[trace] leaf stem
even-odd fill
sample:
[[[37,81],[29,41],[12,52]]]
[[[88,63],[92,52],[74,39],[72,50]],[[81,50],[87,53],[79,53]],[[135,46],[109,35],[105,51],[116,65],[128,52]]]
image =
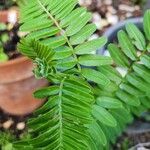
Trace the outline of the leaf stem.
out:
[[[126,74],[123,78],[123,80],[119,83],[118,87],[118,89],[123,82],[124,84],[124,78],[125,80],[127,76],[133,69],[133,65],[139,61],[140,61],[140,59],[147,51],[148,50],[144,50],[141,54],[142,55],[139,55],[137,60],[136,61],[132,61],[128,69]]]

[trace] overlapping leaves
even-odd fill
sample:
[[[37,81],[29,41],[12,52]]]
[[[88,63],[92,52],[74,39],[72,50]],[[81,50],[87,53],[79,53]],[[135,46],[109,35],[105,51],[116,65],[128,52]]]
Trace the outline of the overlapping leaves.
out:
[[[144,32],[146,36],[145,38],[143,32],[138,29],[134,24],[130,23],[126,25],[126,31],[118,31],[118,44],[114,44],[112,43],[108,45],[108,49],[110,54],[114,61],[114,67],[110,66],[103,66],[99,67],[99,71],[103,74],[110,80],[110,84],[106,87],[100,86],[95,88],[95,92],[99,97],[97,100],[97,104],[108,110],[111,114],[117,121],[117,126],[112,129],[108,123],[106,127],[100,123],[97,117],[95,123],[99,125],[108,141],[114,142],[116,138],[124,129],[126,124],[132,122],[132,114],[139,116],[142,112],[147,111],[150,105],[150,74],[149,65],[150,61],[149,46],[149,39],[150,31],[149,33],[150,14],[148,9],[144,17]],[[105,144],[105,139],[102,144],[102,142],[96,139],[96,134],[92,134],[95,138],[94,138],[96,142],[100,145]],[[121,72],[116,70],[126,71],[125,76],[121,75]],[[98,128],[97,131],[98,133]]]
[[[35,117],[29,121],[29,126],[31,130],[31,139],[21,141],[15,144],[16,148],[51,150],[58,149],[92,149],[89,143],[90,139],[87,123],[88,125],[93,121],[92,114],[92,109],[95,99],[92,87],[87,81],[88,80],[104,86],[109,85],[109,80],[101,73],[93,68],[89,69],[83,69],[83,66],[100,66],[112,64],[112,59],[109,57],[93,55],[91,54],[107,42],[106,38],[102,37],[91,41],[87,41],[96,29],[95,25],[88,23],[91,18],[91,14],[87,12],[85,8],[76,8],[77,0],[55,0],[57,1],[49,0],[34,0],[30,1],[28,0],[28,3],[21,8],[21,12],[20,21],[21,25],[20,30],[27,32],[27,36],[23,38],[18,46],[18,50],[35,62],[37,67],[33,70],[37,78],[45,78],[51,82],[51,86],[35,92],[35,97],[42,98],[48,97],[48,100],[45,105],[35,112]],[[108,123],[114,123],[115,121],[108,111],[99,106],[102,110],[98,112],[100,114],[105,113],[102,119],[104,123],[107,115],[114,121]]]
[[[116,137],[120,134],[125,127],[127,123],[131,122],[132,118],[131,113],[138,114],[142,111],[147,109],[149,102],[150,95],[149,88],[149,70],[150,66],[149,47],[147,44],[150,36],[149,27],[149,10],[144,17],[144,29],[147,39],[146,39],[141,31],[133,24],[127,24],[126,31],[119,31],[118,36],[119,46],[115,44],[110,44],[108,48],[116,66],[128,69],[126,76],[124,77],[114,68],[109,64],[112,64],[112,58],[104,56],[98,56],[92,53],[105,44],[108,41],[103,37],[90,41],[87,40],[96,30],[95,25],[87,23],[91,20],[91,14],[87,12],[85,8],[76,8],[78,0],[27,0],[26,5],[22,5],[20,22],[22,25],[20,29],[28,33],[26,37],[21,40],[18,49],[25,55],[34,60],[38,67],[34,71],[36,77],[45,78],[52,82],[52,86],[36,91],[35,96],[39,98],[49,97],[45,105],[35,112],[36,117],[28,121],[31,128],[31,139],[25,140],[17,143],[15,147],[19,149],[44,150],[50,149],[57,150],[63,149],[67,150],[86,149],[97,150],[108,149],[109,141],[114,142]],[[97,71],[95,68],[85,68],[84,66],[90,67],[101,66]],[[94,82],[97,87],[92,87]],[[86,81],[90,81],[90,84]],[[95,96],[93,92],[95,90]]]

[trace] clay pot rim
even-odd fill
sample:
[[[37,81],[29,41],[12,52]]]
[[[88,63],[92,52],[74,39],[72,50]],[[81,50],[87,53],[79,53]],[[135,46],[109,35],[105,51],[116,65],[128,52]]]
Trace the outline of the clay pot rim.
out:
[[[11,66],[14,67],[12,66],[17,66],[19,64],[23,64],[29,62],[30,62],[32,61],[28,58],[24,56],[22,56],[17,58],[7,61],[9,62],[0,63],[0,69],[7,68],[11,68]],[[20,82],[18,81],[24,80],[33,76],[34,76],[33,72],[29,73],[29,74],[18,79],[7,81],[0,82],[0,83],[5,84],[3,83],[7,84],[15,82]]]
[[[24,62],[29,60],[30,59],[24,56],[23,56],[16,58],[3,63],[4,62],[0,63],[0,67],[4,67],[13,65]]]

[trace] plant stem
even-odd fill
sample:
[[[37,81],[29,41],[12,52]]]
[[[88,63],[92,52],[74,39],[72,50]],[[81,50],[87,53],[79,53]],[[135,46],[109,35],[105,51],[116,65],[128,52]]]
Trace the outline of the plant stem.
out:
[[[125,80],[127,76],[132,70],[133,68],[133,65],[139,61],[140,61],[140,59],[147,51],[148,50],[144,50],[141,54],[136,61],[132,61],[129,67],[125,76],[124,77]],[[119,89],[120,85],[125,81],[123,79],[119,84],[118,87]]]

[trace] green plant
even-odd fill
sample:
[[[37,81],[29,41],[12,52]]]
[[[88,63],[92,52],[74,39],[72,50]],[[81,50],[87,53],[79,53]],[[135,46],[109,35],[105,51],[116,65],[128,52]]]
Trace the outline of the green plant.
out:
[[[3,47],[4,43],[6,43],[9,39],[9,35],[8,34],[4,32],[7,28],[6,24],[0,23],[0,34],[1,32],[0,39],[0,62],[4,62],[8,60],[8,56],[4,53],[4,48]]]
[[[4,0],[0,1],[0,10],[2,10],[10,8],[11,6],[22,5],[20,4],[25,4],[26,0]]]
[[[144,6],[144,4],[145,4],[147,0],[132,0],[133,4],[140,5],[140,6]]]
[[[3,150],[12,150],[12,143],[14,142],[15,138],[12,133],[8,132],[1,132],[0,130],[0,149]]]
[[[22,25],[19,29],[28,33],[28,35],[22,39],[18,47],[21,53],[32,59],[35,64],[34,74],[38,78],[44,78],[51,82],[51,86],[46,88],[40,89],[34,93],[34,97],[41,98],[48,97],[48,101],[40,108],[35,113],[35,117],[29,120],[28,124],[29,128],[30,139],[20,141],[14,144],[15,149],[44,150],[72,150],[76,149],[87,150],[98,150],[109,149],[109,142],[114,143],[117,135],[121,134],[127,123],[132,122],[133,114],[138,114],[142,111],[147,109],[149,102],[150,95],[149,90],[149,78],[150,74],[149,70],[150,64],[149,49],[148,47],[150,36],[149,26],[150,22],[150,10],[145,14],[144,25],[144,30],[146,34],[147,41],[138,28],[131,23],[126,26],[128,34],[123,31],[118,32],[119,48],[113,44],[109,45],[109,50],[112,57],[100,56],[92,53],[102,46],[107,42],[106,38],[102,37],[88,42],[88,38],[93,34],[96,29],[95,25],[88,23],[91,18],[91,14],[87,12],[85,8],[80,8],[76,7],[78,0],[30,0],[27,4],[21,6],[21,11],[20,22]],[[128,70],[125,77],[122,77],[115,67],[110,66],[114,63],[119,66]]]
[[[15,4],[15,0],[2,0],[0,3],[0,10],[3,9],[7,9]]]

